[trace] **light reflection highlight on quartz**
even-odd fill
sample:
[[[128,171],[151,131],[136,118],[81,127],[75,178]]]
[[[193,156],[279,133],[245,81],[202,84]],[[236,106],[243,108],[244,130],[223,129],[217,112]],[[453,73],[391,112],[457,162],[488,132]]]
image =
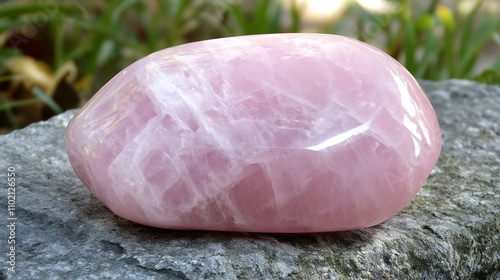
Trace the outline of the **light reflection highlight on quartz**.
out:
[[[354,136],[358,135],[366,131],[370,128],[371,122],[371,121],[363,124],[357,127],[330,138],[320,144],[308,147],[306,149],[314,151],[319,151],[339,144],[349,139]]]

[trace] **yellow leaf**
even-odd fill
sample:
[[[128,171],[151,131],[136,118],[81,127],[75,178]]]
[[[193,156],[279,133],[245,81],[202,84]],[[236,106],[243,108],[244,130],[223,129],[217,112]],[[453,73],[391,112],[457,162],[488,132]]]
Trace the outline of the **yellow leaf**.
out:
[[[455,22],[454,17],[452,12],[449,8],[444,5],[438,5],[436,9],[436,12],[438,16],[444,24],[447,29],[450,30],[454,30],[455,28]]]
[[[22,81],[27,89],[31,90],[35,86],[36,86],[47,92],[51,86],[53,73],[49,66],[45,62],[39,61],[31,57],[25,56],[20,56],[11,58],[6,62],[6,66],[13,75],[20,76]]]

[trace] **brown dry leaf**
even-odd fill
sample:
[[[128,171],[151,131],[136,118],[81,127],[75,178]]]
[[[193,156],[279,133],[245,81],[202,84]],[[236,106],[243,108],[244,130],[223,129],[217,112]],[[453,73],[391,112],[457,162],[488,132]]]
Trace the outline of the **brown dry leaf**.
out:
[[[18,56],[8,60],[5,64],[9,72],[19,79],[12,80],[7,91],[6,99],[12,101],[17,101],[33,99],[32,89],[36,87],[40,88],[48,97],[53,98],[59,86],[63,82],[70,85],[74,83],[77,77],[77,68],[74,62],[70,61],[60,67],[54,72],[48,64],[42,61],[37,60],[29,56]],[[37,121],[46,118],[47,115],[44,103],[41,101],[34,104],[16,108],[15,113],[18,122],[22,125]]]

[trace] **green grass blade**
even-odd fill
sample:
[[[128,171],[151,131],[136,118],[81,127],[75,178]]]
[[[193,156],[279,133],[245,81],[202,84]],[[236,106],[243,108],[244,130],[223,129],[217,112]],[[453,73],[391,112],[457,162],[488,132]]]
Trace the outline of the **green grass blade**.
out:
[[[268,21],[269,23],[266,29],[268,30],[261,30],[265,32],[262,33],[276,33],[280,31],[281,18],[282,14],[282,9],[279,7],[274,7],[274,11],[272,11],[271,15]]]
[[[97,57],[97,61],[98,65],[101,65],[105,63],[111,59],[116,52],[115,43],[111,40],[105,40],[101,45],[100,49],[99,49]]]
[[[114,24],[118,23],[122,15],[135,4],[139,2],[136,0],[124,0],[126,1],[121,1],[114,9],[111,14],[111,20],[113,23]]]
[[[416,33],[414,25],[414,22],[410,19],[405,19],[404,23],[404,27],[405,31],[403,45],[404,43],[405,57],[405,65],[408,70],[412,73],[415,73],[416,69],[415,64],[416,46],[417,42]]]
[[[146,30],[146,43],[150,51],[155,51],[158,47],[158,42],[160,42],[160,20],[158,15],[154,15],[151,19],[152,20],[147,23]]]
[[[473,8],[467,16],[465,20],[461,29],[462,30],[461,35],[459,47],[459,53],[460,57],[464,56],[467,50],[470,43],[473,28],[479,9],[484,1],[480,0],[482,1],[477,1],[476,5]]]
[[[352,14],[354,13],[354,8],[355,10],[354,4],[350,3],[347,7],[345,13],[335,22],[328,25],[323,28],[323,32],[325,33],[336,34],[342,34],[342,31],[350,27]]]
[[[455,53],[455,44],[454,40],[455,36],[455,31],[453,30],[446,30],[445,33],[445,37],[444,50],[446,50],[446,64],[448,69],[448,73],[446,78],[457,78],[457,70],[455,66],[455,62],[456,58]]]
[[[422,58],[416,69],[414,74],[416,78],[421,79],[426,78],[427,69],[428,70],[433,58],[435,58],[441,48],[441,44],[438,40],[436,36],[436,32],[435,31],[436,25],[431,15],[429,19],[434,22],[428,26],[425,31],[423,54]]]
[[[63,59],[64,53],[64,40],[65,24],[60,20],[56,21],[52,24],[52,25],[54,37],[54,68],[57,69],[64,63],[64,57]]]
[[[10,101],[8,102],[2,99],[0,99],[0,111],[6,110],[10,110],[12,108],[26,106],[35,104],[40,102],[40,100],[36,98],[31,99],[16,101]]]
[[[297,6],[295,1],[293,1],[292,4],[291,11],[290,11],[292,19],[292,24],[290,28],[290,32],[295,33],[299,32],[301,27],[301,22],[300,13]]]
[[[256,9],[253,12],[253,16],[251,20],[252,24],[251,26],[252,26],[251,34],[255,34],[266,33],[268,28],[267,23],[268,25],[267,16],[268,12],[270,9],[270,0],[260,0],[257,5]]]
[[[57,114],[62,113],[62,110],[57,103],[52,100],[49,96],[47,96],[43,90],[37,87],[33,87],[32,91],[33,95],[43,102],[49,107]]]
[[[68,53],[66,56],[67,61],[74,60],[72,61],[77,60],[84,57],[84,56],[90,52],[93,47],[92,45],[88,44],[82,44]]]
[[[13,57],[19,56],[21,53],[19,50],[10,48],[0,48],[0,66],[1,66],[9,59]]]
[[[75,6],[71,4],[61,3],[58,2],[57,5],[53,5],[53,1],[36,1],[36,3],[25,3],[21,2],[13,3],[8,3],[0,4],[0,18],[16,18],[28,14],[38,14],[39,18],[42,14],[49,18],[57,15],[61,13],[66,14],[71,14],[77,10]]]
[[[9,18],[9,20],[4,22],[0,22],[0,32],[2,33],[17,29],[27,25],[31,24],[33,23],[29,20],[25,19],[14,19],[10,20]]]
[[[474,65],[475,58],[476,58],[483,47],[488,41],[492,39],[493,34],[498,30],[500,30],[500,21],[494,18],[490,18],[483,21],[478,27],[474,35],[471,39],[467,49],[461,59],[458,69],[460,76],[464,77],[469,75]]]
[[[249,34],[251,30],[251,26],[250,25],[247,21],[241,8],[235,5],[231,5],[229,11],[231,15],[235,21],[239,29],[239,33],[238,31],[237,34],[241,34],[241,33],[245,34]]]
[[[432,1],[427,10],[426,14],[430,14],[429,15],[433,14],[436,9],[437,5],[438,5],[440,0],[432,0]]]

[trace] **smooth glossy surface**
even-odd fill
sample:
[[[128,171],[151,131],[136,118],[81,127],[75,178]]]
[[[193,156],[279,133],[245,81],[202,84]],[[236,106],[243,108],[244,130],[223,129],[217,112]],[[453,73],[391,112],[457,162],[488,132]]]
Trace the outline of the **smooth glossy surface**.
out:
[[[340,36],[311,34],[279,34],[228,38],[188,44],[159,51],[132,64],[112,79],[77,113],[68,126],[66,134],[67,151],[71,164],[84,183],[107,207],[120,216],[138,223],[165,228],[273,232],[313,232],[357,229],[381,223],[398,213],[415,195],[432,169],[439,155],[441,144],[440,129],[432,107],[414,78],[396,61],[377,49],[357,41]]]

